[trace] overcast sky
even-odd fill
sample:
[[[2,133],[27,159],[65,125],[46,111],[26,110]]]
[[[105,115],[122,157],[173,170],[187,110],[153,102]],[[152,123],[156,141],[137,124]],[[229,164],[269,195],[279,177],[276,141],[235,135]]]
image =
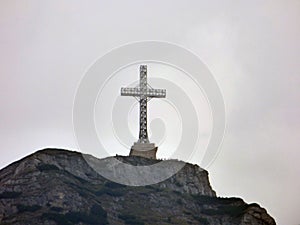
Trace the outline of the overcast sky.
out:
[[[42,1],[2,0],[0,4],[0,147],[1,154],[0,163],[1,168],[18,159],[44,147],[57,147],[71,149],[78,149],[73,133],[72,116],[72,106],[77,87],[87,68],[99,57],[113,48],[133,41],[150,40],[161,40],[181,45],[197,54],[214,75],[224,96],[226,111],[227,128],[220,154],[209,168],[211,184],[220,196],[238,196],[249,202],[257,202],[268,210],[280,225],[293,225],[300,224],[300,178],[299,153],[300,135],[300,65],[300,0],[282,0],[238,1],[234,0],[204,1],[197,0],[189,1],[91,1],[75,0],[71,1],[49,0]]]

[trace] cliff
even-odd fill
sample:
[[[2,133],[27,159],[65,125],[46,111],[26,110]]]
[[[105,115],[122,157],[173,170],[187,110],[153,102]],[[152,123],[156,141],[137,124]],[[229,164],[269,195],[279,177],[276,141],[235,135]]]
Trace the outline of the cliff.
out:
[[[139,187],[127,186],[109,181],[94,171],[86,162],[82,154],[66,150],[52,149],[45,149],[28,156],[8,166],[0,171],[0,224],[18,224],[22,225],[41,224],[65,225],[74,224],[131,224],[135,225],[144,224],[201,224],[205,225],[210,224],[216,225],[220,224],[263,225],[275,224],[274,219],[267,214],[266,210],[255,204],[247,204],[240,198],[219,198],[211,188],[208,177],[208,172],[196,165],[186,164],[177,174],[158,184]],[[135,165],[145,165],[158,162],[157,160],[135,157],[115,156],[118,160]]]

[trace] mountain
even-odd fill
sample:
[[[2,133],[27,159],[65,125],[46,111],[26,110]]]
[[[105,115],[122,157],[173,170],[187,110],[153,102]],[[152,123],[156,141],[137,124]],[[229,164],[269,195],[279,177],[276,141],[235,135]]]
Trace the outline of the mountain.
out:
[[[9,224],[29,225],[40,224],[52,225],[91,224],[103,225],[110,224],[115,225],[128,224],[137,225],[148,224],[152,225],[157,224],[165,225],[170,224],[182,225],[187,224],[217,225],[221,224],[232,225],[274,225],[275,221],[266,211],[257,204],[248,204],[238,198],[218,198],[210,185],[208,178],[208,172],[196,165],[186,164],[179,172],[168,179],[158,184],[143,186],[127,186],[110,181],[101,176],[92,169],[86,161],[82,154],[77,152],[57,149],[46,149],[39,151],[11,164],[0,171],[0,224],[4,225]],[[115,158],[126,163],[136,165],[147,165],[160,161],[133,156],[116,156]]]

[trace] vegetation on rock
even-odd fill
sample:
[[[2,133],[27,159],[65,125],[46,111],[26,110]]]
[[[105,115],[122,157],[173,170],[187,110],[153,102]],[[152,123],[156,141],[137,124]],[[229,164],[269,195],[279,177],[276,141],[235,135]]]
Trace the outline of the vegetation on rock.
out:
[[[90,224],[105,225],[110,224],[117,225],[128,224],[135,225],[170,224],[174,225],[178,224],[182,225],[186,224],[219,225],[223,224],[238,225],[250,224],[255,225],[274,225],[275,221],[267,213],[263,208],[256,204],[247,204],[240,198],[220,198],[216,196],[209,183],[207,172],[195,165],[188,164],[178,173],[167,180],[157,184],[140,187],[131,187],[112,182],[97,174],[85,161],[81,154],[63,150],[50,149],[37,152],[0,170],[0,224],[51,224],[66,225],[77,224],[86,225]],[[136,157],[121,157],[117,158],[138,165],[150,164],[156,161]]]

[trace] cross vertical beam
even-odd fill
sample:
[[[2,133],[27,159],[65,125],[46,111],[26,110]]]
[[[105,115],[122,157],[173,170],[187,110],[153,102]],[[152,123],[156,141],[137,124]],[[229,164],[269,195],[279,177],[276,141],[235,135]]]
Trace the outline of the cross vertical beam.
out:
[[[147,129],[147,66],[145,65],[141,65],[140,68],[140,112],[140,127],[139,138],[138,143],[149,143]]]

